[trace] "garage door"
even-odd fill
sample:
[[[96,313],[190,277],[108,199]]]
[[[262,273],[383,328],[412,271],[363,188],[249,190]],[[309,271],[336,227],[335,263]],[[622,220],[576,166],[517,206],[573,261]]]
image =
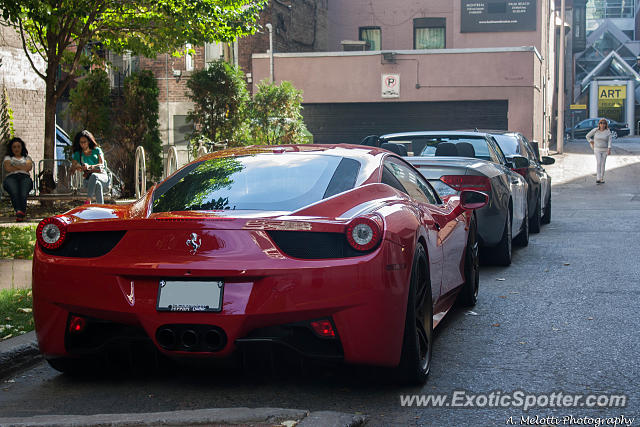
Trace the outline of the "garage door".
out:
[[[507,121],[508,101],[504,100],[495,101],[470,101],[383,103],[345,103],[323,104],[304,104],[303,116],[306,126],[313,135],[315,143],[357,143],[366,136],[397,132],[430,130],[485,129],[497,129],[506,130],[508,125]]]

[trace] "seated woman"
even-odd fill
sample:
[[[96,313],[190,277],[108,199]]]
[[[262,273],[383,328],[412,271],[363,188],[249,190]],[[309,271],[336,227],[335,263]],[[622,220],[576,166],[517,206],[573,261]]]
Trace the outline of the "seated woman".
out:
[[[3,183],[3,187],[10,197],[12,205],[16,214],[16,222],[22,222],[26,216],[27,198],[28,194],[33,188],[33,182],[30,176],[30,172],[33,166],[33,161],[28,155],[28,151],[24,142],[21,138],[16,137],[9,140],[7,146],[7,154],[4,159],[3,166],[6,173],[6,177]]]
[[[71,172],[78,170],[82,171],[87,189],[87,199],[84,204],[90,204],[93,196],[96,202],[100,204],[104,203],[103,188],[108,186],[109,180],[106,170],[106,164],[103,153],[96,142],[94,137],[88,130],[84,130],[75,135],[72,147],[72,163]]]

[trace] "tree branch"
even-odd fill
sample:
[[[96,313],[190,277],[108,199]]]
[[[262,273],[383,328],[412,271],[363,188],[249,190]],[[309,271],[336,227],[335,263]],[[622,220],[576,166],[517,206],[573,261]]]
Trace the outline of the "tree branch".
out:
[[[24,34],[24,30],[22,25],[22,21],[23,20],[19,19],[19,26],[23,49],[28,60],[33,69],[39,77],[46,81],[46,76],[39,71],[36,67],[30,55],[26,46],[26,42]]]
[[[45,63],[48,62],[49,54],[48,49],[47,51],[46,45],[43,45],[42,49],[39,48],[37,43],[35,41],[32,34],[28,31],[27,33],[29,40],[37,54],[43,59]],[[39,32],[38,34],[41,39],[41,35]],[[44,54],[43,54],[41,50],[44,50]]]

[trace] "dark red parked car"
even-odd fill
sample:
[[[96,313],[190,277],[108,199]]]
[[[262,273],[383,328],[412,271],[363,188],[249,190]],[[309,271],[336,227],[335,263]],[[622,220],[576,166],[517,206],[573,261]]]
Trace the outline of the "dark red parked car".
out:
[[[174,358],[226,358],[238,352],[261,351],[265,342],[294,351],[305,357],[331,359],[350,363],[396,367],[399,380],[417,383],[424,382],[429,372],[434,328],[458,297],[465,304],[475,304],[478,288],[478,248],[473,210],[486,204],[486,194],[468,190],[443,201],[412,166],[392,153],[374,147],[305,145],[301,146],[255,147],[217,152],[190,163],[153,188],[137,202],[124,206],[89,205],[40,222],[33,262],[34,319],[41,352],[53,367],[64,372],[74,372],[97,355],[147,343],[148,347]]]

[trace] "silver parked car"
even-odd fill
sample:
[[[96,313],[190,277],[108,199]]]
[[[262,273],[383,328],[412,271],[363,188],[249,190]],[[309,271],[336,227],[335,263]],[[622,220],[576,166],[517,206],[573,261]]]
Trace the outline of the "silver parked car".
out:
[[[484,192],[489,196],[489,203],[484,207],[476,211],[479,239],[484,257],[494,264],[507,265],[511,264],[512,242],[525,247],[528,243],[529,229],[527,198],[527,184],[524,178],[512,170],[521,166],[526,159],[516,156],[509,162],[493,137],[486,133],[450,131],[445,132],[425,131],[389,134],[378,137],[368,137],[361,142],[366,145],[376,145],[406,156],[405,159],[417,168],[439,193],[443,197],[458,193],[464,189],[471,189]]]

